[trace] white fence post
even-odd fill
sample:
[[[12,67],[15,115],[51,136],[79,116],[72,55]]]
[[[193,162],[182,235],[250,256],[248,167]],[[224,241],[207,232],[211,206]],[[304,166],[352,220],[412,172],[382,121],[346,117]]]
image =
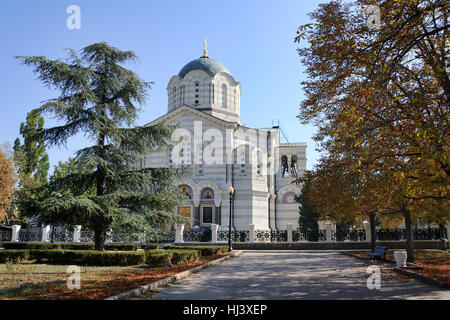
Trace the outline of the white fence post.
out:
[[[249,227],[249,242],[252,243],[254,242],[254,228],[255,228],[254,224],[249,224],[248,229]]]
[[[105,243],[111,243],[113,242],[112,238],[113,234],[113,230],[111,229],[109,229],[106,233],[105,239]]]
[[[286,224],[287,234],[287,242],[293,242],[293,238],[292,223],[288,223]]]
[[[371,228],[370,223],[369,221],[365,221],[363,222],[366,236],[366,241],[370,242],[371,240]]]
[[[211,224],[211,242],[213,243],[217,243],[217,236],[218,228],[218,224]]]
[[[19,233],[21,226],[19,225],[12,225],[12,233],[11,242],[18,242],[19,240]]]
[[[42,229],[41,242],[49,242],[49,240],[50,226],[48,225],[44,226],[42,226]]]
[[[184,224],[175,224],[176,233],[175,236],[175,243],[182,243],[184,242],[183,238]]]
[[[326,238],[326,242],[332,242],[332,224],[327,222],[326,224],[325,222]]]
[[[80,242],[81,229],[81,225],[74,225],[73,234],[73,242]]]

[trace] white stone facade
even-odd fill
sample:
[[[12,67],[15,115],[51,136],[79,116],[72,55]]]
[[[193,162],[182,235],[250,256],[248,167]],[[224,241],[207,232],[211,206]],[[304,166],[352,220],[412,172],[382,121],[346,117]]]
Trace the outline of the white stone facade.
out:
[[[145,167],[191,168],[191,175],[179,182],[179,191],[186,195],[186,201],[176,209],[179,214],[189,218],[190,222],[185,229],[198,225],[217,224],[227,226],[230,209],[228,189],[232,185],[234,189],[234,212],[232,216],[233,226],[238,230],[247,230],[250,224],[254,225],[255,230],[286,229],[287,224],[292,224],[294,229],[298,227],[299,205],[295,200],[301,189],[291,182],[298,176],[302,176],[306,168],[306,143],[280,144],[280,129],[276,127],[265,129],[253,129],[242,126],[240,120],[240,84],[227,72],[216,70],[227,70],[220,63],[204,56],[187,65],[191,69],[171,78],[167,88],[168,98],[168,113],[146,125],[150,126],[160,123],[178,126],[167,149],[142,156],[140,164]],[[202,59],[209,59],[207,67],[200,65],[196,70],[196,63]]]

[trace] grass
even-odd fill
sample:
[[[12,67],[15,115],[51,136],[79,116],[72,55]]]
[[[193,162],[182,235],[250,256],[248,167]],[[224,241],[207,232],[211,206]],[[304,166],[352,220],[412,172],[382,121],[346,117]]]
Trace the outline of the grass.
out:
[[[224,254],[215,256],[204,258],[192,263],[178,266],[163,268],[149,268],[143,265],[139,266],[113,267],[80,267],[81,290],[71,290],[67,288],[67,280],[69,275],[66,271],[68,266],[60,265],[35,264],[27,263],[10,263],[0,264],[0,299],[7,300],[39,300],[82,299],[80,300],[91,299],[95,300],[101,299],[139,287],[164,278],[222,257]]]

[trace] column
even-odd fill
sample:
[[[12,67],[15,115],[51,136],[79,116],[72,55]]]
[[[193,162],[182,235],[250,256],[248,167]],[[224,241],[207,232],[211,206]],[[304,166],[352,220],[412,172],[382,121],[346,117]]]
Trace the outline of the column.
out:
[[[12,234],[11,241],[14,242],[18,242],[19,240],[19,233],[21,226],[19,225],[12,225]]]
[[[49,235],[50,229],[50,225],[45,225],[47,226],[42,226],[42,229],[41,242],[49,242]]]
[[[366,241],[371,242],[371,228],[370,223],[369,221],[365,221],[363,222],[366,235]]]
[[[217,243],[217,236],[218,228],[218,224],[211,224],[211,242],[213,243]]]
[[[175,224],[176,233],[175,236],[175,243],[182,243],[184,242],[183,238],[184,224]]]
[[[254,236],[255,236],[254,232],[254,228],[255,228],[254,224],[249,224],[248,229],[249,227],[249,242],[252,243],[254,242]]]
[[[325,223],[326,238],[326,242],[332,242],[332,223],[326,222],[328,223]]]
[[[286,224],[287,234],[287,242],[293,242],[293,238],[292,223],[288,223]]]
[[[73,231],[73,242],[80,242],[81,226],[82,225],[75,225]]]

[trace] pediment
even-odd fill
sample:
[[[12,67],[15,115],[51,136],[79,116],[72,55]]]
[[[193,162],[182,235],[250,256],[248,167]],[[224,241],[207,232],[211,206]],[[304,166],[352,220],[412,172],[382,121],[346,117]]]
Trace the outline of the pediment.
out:
[[[231,122],[223,120],[201,111],[195,109],[186,105],[177,108],[166,114],[146,124],[145,126],[150,126],[166,122],[175,123],[179,120],[183,120],[184,118],[189,117],[196,119],[200,121],[207,121],[212,123],[216,126],[226,128],[235,128],[239,126],[236,122]]]

